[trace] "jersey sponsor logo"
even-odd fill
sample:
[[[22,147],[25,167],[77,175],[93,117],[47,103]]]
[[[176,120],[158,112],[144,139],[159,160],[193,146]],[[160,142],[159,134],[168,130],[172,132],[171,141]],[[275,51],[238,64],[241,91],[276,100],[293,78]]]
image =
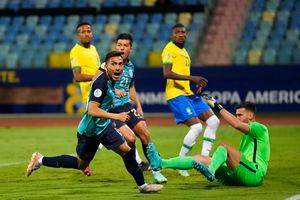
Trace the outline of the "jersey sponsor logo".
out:
[[[102,91],[100,89],[96,89],[94,92],[94,96],[98,98],[102,95]]]

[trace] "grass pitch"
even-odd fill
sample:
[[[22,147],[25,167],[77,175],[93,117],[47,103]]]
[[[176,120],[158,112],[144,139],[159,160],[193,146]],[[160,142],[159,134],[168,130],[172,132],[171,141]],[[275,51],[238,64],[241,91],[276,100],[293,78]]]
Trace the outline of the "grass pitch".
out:
[[[72,169],[59,169],[43,167],[39,170],[34,172],[29,178],[25,177],[25,170],[32,153],[38,151],[45,155],[50,156],[74,153],[76,144],[76,127],[31,127],[20,127],[0,128],[0,199],[52,200],[69,199],[75,200],[88,199],[153,199],[266,199],[283,199],[300,193],[300,150],[299,146],[300,136],[300,126],[269,126],[271,145],[271,156],[268,173],[262,186],[254,188],[248,187],[235,187],[223,186],[216,182],[210,183],[200,174],[190,169],[191,176],[185,178],[178,175],[175,170],[167,169],[162,172],[168,178],[168,182],[160,193],[154,194],[140,194],[135,186],[133,179],[126,171],[121,158],[111,151],[103,150],[95,156],[94,160],[91,164],[92,176],[87,178],[79,171]],[[153,139],[162,157],[169,158],[177,155],[187,128],[183,126],[163,127],[154,127],[150,127]],[[239,132],[228,126],[219,127],[216,144],[221,141],[226,141],[238,147],[241,136]],[[200,152],[202,141],[201,136],[191,153],[195,154]],[[148,183],[152,181],[151,172],[146,172],[145,177]],[[142,157],[144,157],[138,141],[137,146]]]

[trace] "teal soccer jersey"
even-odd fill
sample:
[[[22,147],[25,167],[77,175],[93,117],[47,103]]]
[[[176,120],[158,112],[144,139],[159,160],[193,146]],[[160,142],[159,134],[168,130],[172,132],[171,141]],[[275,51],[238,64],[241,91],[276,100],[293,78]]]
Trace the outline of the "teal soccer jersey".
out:
[[[111,82],[108,78],[106,74],[107,73],[102,73],[102,74],[98,76],[92,84],[91,89],[89,94],[88,103],[92,101],[95,102],[99,103],[99,108],[100,108],[106,111],[110,110],[113,104],[113,100],[115,95],[114,92],[114,87]],[[106,119],[94,117],[88,114],[87,108],[78,126],[77,130],[79,134],[83,134],[89,137],[90,137],[101,134],[106,127],[111,123],[111,119]]]
[[[116,89],[123,90],[127,93],[126,94],[125,96],[121,98],[116,95],[114,101],[115,102],[114,106],[121,106],[128,102],[130,102],[129,90],[130,86],[133,82],[134,76],[134,65],[129,61],[128,63],[124,65],[124,68],[123,73],[119,79],[119,80],[116,81],[115,86]]]

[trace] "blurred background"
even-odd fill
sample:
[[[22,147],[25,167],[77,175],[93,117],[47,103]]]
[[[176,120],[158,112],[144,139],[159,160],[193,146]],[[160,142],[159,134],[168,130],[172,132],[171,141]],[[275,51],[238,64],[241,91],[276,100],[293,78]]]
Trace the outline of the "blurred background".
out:
[[[165,81],[162,74],[161,51],[170,40],[171,27],[178,22],[184,24],[188,30],[188,35],[185,46],[190,55],[192,62],[192,74],[204,76],[209,79],[209,85],[204,90],[214,96],[229,109],[233,109],[233,105],[245,100],[250,100],[256,102],[261,112],[300,113],[300,103],[300,0],[157,0],[0,0],[0,113],[81,113],[84,109],[80,102],[80,94],[77,84],[73,83],[69,54],[70,50],[78,41],[75,32],[75,28],[78,23],[84,21],[91,23],[94,31],[93,45],[95,45],[102,59],[105,54],[114,48],[115,37],[122,32],[132,33],[134,41],[131,59],[136,66],[136,88],[146,113],[170,113],[164,98]]]

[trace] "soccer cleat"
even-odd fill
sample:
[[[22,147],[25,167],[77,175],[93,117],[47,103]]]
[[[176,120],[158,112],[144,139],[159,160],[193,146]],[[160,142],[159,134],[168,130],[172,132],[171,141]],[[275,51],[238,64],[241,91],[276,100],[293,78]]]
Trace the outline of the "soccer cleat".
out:
[[[91,172],[90,168],[88,165],[85,170],[83,172],[85,176],[91,176],[92,175]]]
[[[147,147],[147,155],[150,161],[150,165],[152,170],[157,171],[159,171],[161,168],[161,159],[153,143],[149,143]]]
[[[42,156],[39,152],[36,152],[32,154],[31,160],[27,167],[27,177],[29,177],[31,175],[33,171],[39,169],[41,165],[38,161]]]
[[[212,182],[213,180],[214,182],[215,177],[213,173],[203,164],[202,163],[195,160],[194,160],[192,164],[192,167],[197,171],[205,176],[207,180]]]
[[[190,175],[187,170],[177,170],[177,171],[181,176],[186,177],[190,176]]]
[[[153,176],[155,183],[166,183],[168,181],[167,178],[162,175],[160,171],[152,171]]]
[[[146,162],[142,161],[139,165],[139,168],[143,171],[149,171],[150,170],[150,166],[148,162]]]
[[[141,193],[145,193],[158,192],[163,188],[163,185],[157,184],[147,184],[147,183],[143,185],[138,187],[140,188],[139,189]]]

